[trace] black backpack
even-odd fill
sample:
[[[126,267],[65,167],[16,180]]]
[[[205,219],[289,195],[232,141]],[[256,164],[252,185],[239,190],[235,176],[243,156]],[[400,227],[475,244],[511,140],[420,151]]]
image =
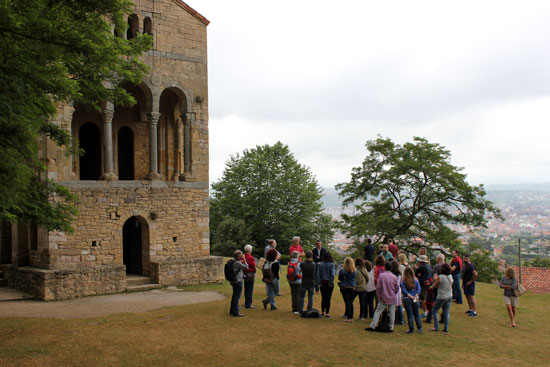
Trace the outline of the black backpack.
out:
[[[266,262],[263,267],[262,272],[263,277],[262,281],[267,283],[271,283],[274,278],[275,277],[271,267],[273,263],[271,262]]]
[[[378,324],[375,329],[376,331],[381,332],[391,332],[390,325],[390,315],[388,309],[386,308],[382,313]]]
[[[233,265],[236,260],[235,259],[231,259],[227,261],[225,265],[224,270],[225,279],[232,283],[235,281],[235,276],[236,276]]]
[[[306,318],[320,318],[320,314],[319,310],[315,309],[313,309],[306,311],[302,312],[301,317]]]

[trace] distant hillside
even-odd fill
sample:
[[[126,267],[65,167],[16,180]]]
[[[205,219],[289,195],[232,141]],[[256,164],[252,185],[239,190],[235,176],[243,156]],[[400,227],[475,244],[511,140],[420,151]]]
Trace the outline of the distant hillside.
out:
[[[489,185],[485,185],[485,189],[488,191],[515,191],[538,192],[550,192],[550,183],[525,183],[521,184],[503,184]]]
[[[332,187],[324,187],[323,190],[323,194],[324,196],[322,197],[323,205],[326,208],[333,207],[337,207],[341,206],[342,199],[339,197],[337,191]]]
[[[487,192],[487,198],[498,205],[510,205],[533,206],[541,205],[546,206],[550,205],[550,183],[541,183],[537,184],[531,183],[523,184],[510,184],[488,185],[484,186]],[[332,187],[326,187],[322,189],[324,195],[322,199],[325,208],[341,206],[342,199],[338,195],[337,191]]]

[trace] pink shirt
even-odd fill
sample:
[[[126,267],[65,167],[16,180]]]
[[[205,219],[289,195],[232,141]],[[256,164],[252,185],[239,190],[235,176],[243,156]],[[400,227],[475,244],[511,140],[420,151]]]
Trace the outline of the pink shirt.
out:
[[[385,304],[396,304],[396,296],[399,290],[399,286],[397,277],[392,273],[388,271],[379,274],[378,279],[376,286],[376,292],[379,300]]]

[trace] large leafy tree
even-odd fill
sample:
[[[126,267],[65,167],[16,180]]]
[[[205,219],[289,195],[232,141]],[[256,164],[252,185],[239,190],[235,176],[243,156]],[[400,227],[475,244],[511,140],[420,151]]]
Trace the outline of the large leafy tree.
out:
[[[345,205],[355,205],[356,215],[343,215],[343,227],[351,235],[357,237],[370,235],[379,240],[390,237],[407,241],[410,251],[419,246],[419,241],[408,241],[414,238],[422,238],[428,246],[438,244],[450,249],[460,247],[457,233],[448,225],[463,225],[469,227],[485,227],[490,216],[500,217],[500,213],[485,196],[483,186],[471,186],[466,181],[466,175],[462,173],[463,169],[452,165],[450,152],[440,145],[428,142],[425,138],[414,137],[413,141],[400,145],[387,138],[379,137],[366,143],[368,154],[360,167],[353,168],[350,182],[335,185]]]
[[[75,0],[0,0],[0,220],[32,221],[49,229],[71,230],[70,221],[75,212],[71,202],[73,198],[69,191],[44,177],[44,166],[37,154],[37,145],[40,138],[46,136],[60,145],[71,146],[69,133],[53,121],[58,103],[66,102],[98,108],[102,100],[124,105],[135,103],[133,99],[120,85],[122,81],[138,84],[146,71],[145,65],[137,58],[151,46],[151,38],[146,35],[139,35],[130,41],[114,35],[113,28],[122,35],[126,28],[125,14],[131,13],[132,3],[125,0],[105,0],[97,1]]]
[[[287,253],[293,235],[300,236],[304,244],[312,244],[317,238],[325,242],[331,239],[333,232],[333,225],[330,217],[322,213],[322,190],[308,168],[300,164],[294,157],[287,146],[279,142],[272,146],[262,145],[231,157],[227,163],[222,178],[212,185],[212,195],[210,203],[211,231],[212,245],[213,249],[220,248],[228,249],[222,243],[234,241],[219,234],[231,235],[226,226],[238,220],[247,227],[233,231],[239,234],[239,238],[249,237],[259,253],[263,253],[263,246],[270,237],[277,240],[280,253]],[[228,218],[234,219],[228,223]]]

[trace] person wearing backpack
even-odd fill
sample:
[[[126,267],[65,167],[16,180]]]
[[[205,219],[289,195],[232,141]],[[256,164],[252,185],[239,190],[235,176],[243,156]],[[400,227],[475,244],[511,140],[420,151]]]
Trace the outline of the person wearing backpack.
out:
[[[304,303],[306,292],[308,293],[307,311],[312,310],[313,304],[314,290],[318,287],[317,283],[316,270],[317,265],[312,261],[313,257],[313,251],[307,251],[306,256],[306,261],[300,265],[302,272],[302,282],[300,292],[300,302],[299,311],[300,313],[304,312]]]
[[[385,271],[379,275],[376,285],[376,293],[379,301],[374,314],[372,324],[371,322],[370,327],[365,330],[374,331],[383,312],[388,307],[389,319],[388,331],[392,333],[394,326],[396,302],[396,296],[399,290],[399,286],[397,278],[391,271],[392,267],[391,263],[385,263]]]
[[[266,254],[266,262],[262,269],[263,280],[266,284],[266,288],[267,298],[262,301],[265,310],[267,306],[269,303],[271,306],[271,312],[278,309],[275,304],[275,297],[279,288],[279,276],[280,264],[278,261],[279,253],[275,248],[271,248]]]
[[[302,279],[302,272],[299,260],[300,252],[294,250],[291,255],[291,259],[287,266],[287,277],[291,291],[292,305],[292,312],[295,314],[300,314],[299,310],[300,300],[300,294]]]
[[[240,313],[239,308],[239,301],[242,293],[243,287],[243,278],[244,276],[243,271],[249,268],[244,255],[239,249],[234,252],[234,260],[229,260],[233,263],[229,263],[233,274],[226,274],[226,277],[229,277],[233,290],[231,301],[230,311],[230,315],[237,317],[244,317],[244,314]]]

